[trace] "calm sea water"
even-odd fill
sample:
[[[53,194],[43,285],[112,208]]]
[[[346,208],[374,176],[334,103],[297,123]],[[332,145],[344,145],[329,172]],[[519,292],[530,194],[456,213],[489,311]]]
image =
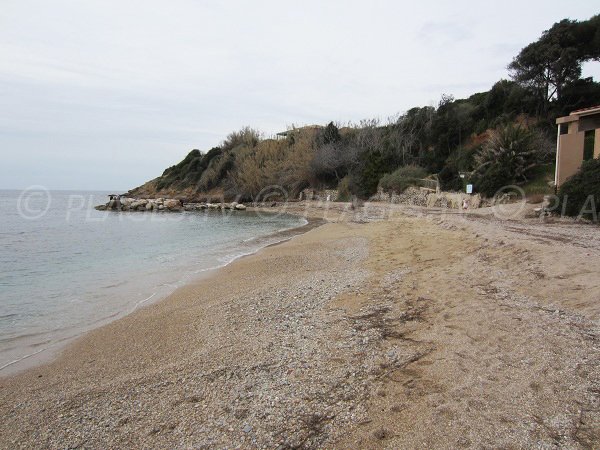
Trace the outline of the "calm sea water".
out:
[[[17,366],[30,356],[50,349],[92,327],[128,313],[140,306],[163,297],[204,271],[227,264],[235,258],[277,241],[276,232],[305,224],[304,219],[286,215],[261,215],[251,212],[131,213],[99,212],[92,207],[106,201],[106,192],[49,192],[33,190],[29,192],[0,191],[0,374]]]

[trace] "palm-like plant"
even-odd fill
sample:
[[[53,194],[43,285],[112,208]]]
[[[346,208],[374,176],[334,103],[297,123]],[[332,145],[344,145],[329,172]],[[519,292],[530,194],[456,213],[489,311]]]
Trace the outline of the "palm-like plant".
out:
[[[543,135],[538,131],[529,129],[522,126],[510,124],[491,133],[490,137],[474,157],[474,165],[475,169],[472,174],[472,178],[478,190],[488,196],[493,196],[496,191],[503,186],[510,184],[521,184],[527,182],[534,171],[534,169],[545,162],[550,152]]]

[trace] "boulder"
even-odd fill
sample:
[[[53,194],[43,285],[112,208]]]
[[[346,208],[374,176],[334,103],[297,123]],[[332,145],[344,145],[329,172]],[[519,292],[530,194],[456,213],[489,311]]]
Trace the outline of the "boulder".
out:
[[[181,210],[181,203],[179,200],[173,199],[168,199],[164,201],[164,207],[170,211],[177,211]]]
[[[246,206],[242,204],[236,204],[235,207],[236,210],[246,210]]]
[[[143,199],[136,199],[138,200],[134,200],[130,205],[130,209],[135,210],[145,210],[146,204],[147,204],[147,200]]]
[[[134,201],[134,199],[126,197],[122,198],[121,199],[121,203],[122,207],[126,207],[129,208]]]

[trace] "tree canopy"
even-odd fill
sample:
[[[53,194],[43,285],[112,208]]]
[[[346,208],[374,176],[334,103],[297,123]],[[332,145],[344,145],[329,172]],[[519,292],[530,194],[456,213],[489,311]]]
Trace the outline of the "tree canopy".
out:
[[[578,80],[581,76],[581,67],[584,62],[590,60],[598,60],[600,56],[600,14],[582,22],[566,19],[554,24],[550,29],[546,30],[538,40],[524,47],[508,66],[514,80],[531,89],[537,94],[542,106],[545,111],[552,99],[560,99],[565,86]]]

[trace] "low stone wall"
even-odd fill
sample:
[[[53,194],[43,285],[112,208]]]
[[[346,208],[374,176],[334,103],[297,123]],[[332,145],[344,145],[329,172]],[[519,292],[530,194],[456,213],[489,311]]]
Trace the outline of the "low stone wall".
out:
[[[469,194],[457,192],[443,192],[439,193],[432,193],[428,195],[426,207],[438,207],[456,209],[462,209],[466,205],[467,209],[475,209],[481,207],[482,199],[480,194]]]
[[[301,200],[310,200],[327,201],[329,197],[329,201],[337,201],[339,197],[339,191],[334,189],[316,190],[308,188],[301,191]]]
[[[380,189],[370,200],[375,201],[387,202],[397,204],[404,204],[416,206],[449,208],[454,209],[461,209],[466,204],[467,208],[471,209],[480,207],[482,202],[481,196],[478,194],[473,195],[459,192],[444,192],[436,193],[425,189],[413,187],[409,187],[402,194],[384,192]]]

